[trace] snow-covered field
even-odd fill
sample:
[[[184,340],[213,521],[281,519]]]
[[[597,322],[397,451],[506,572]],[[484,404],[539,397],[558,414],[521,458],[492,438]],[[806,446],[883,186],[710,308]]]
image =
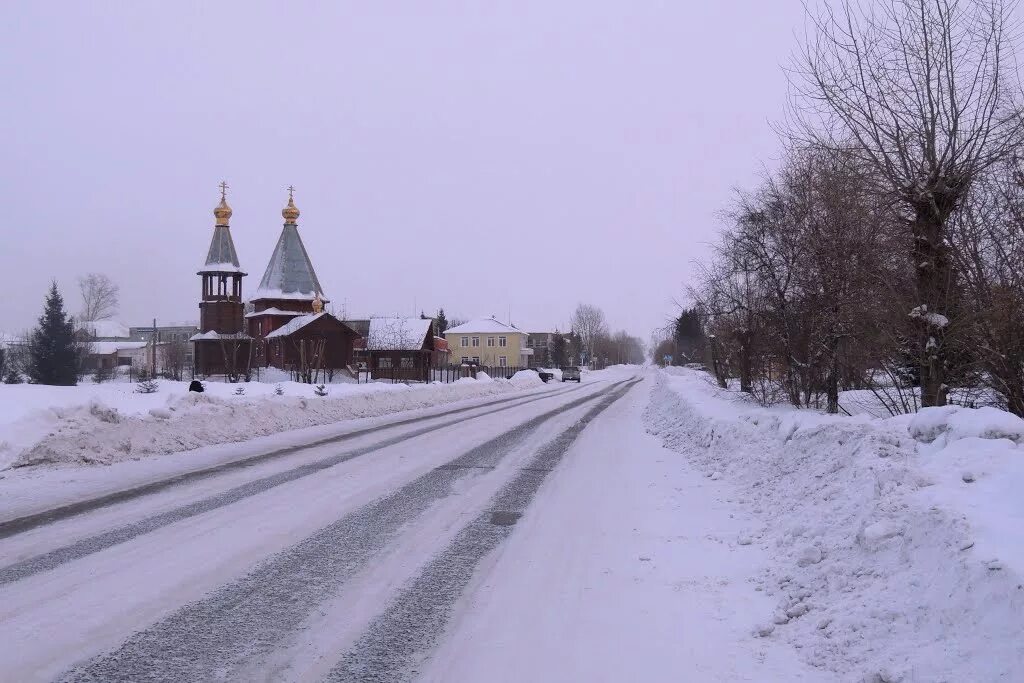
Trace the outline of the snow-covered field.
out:
[[[85,384],[73,387],[0,384],[0,469],[43,464],[103,464],[183,451],[344,420],[371,417],[542,386],[535,373],[527,373],[511,380],[462,379],[450,384],[413,385],[386,383],[339,383],[327,385],[328,396],[316,396],[314,386],[295,382],[227,384],[208,381],[205,393],[188,393],[188,382],[159,381],[157,393],[136,393],[137,384],[121,383]]]
[[[646,416],[649,429],[720,487],[720,499],[739,504],[757,520],[730,540],[737,547],[757,546],[772,557],[756,588],[774,599],[774,608],[749,615],[751,630],[763,638],[791,643],[808,663],[855,681],[971,681],[1024,680],[1024,505],[1023,420],[993,409],[929,408],[915,416],[885,419],[839,417],[781,408],[765,409],[714,386],[705,374],[679,368],[660,372]]]

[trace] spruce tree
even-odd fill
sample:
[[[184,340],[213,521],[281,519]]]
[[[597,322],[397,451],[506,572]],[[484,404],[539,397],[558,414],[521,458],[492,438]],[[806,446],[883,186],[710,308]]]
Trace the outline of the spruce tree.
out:
[[[448,322],[444,312],[444,308],[440,308],[435,319],[436,323],[437,330],[437,334],[442,335],[446,330],[448,326]]]
[[[29,346],[29,362],[28,373],[33,383],[47,385],[72,386],[77,384],[77,373],[80,353],[74,337],[72,321],[65,311],[63,300],[54,281],[47,296],[43,315],[39,318],[39,325],[32,333]]]

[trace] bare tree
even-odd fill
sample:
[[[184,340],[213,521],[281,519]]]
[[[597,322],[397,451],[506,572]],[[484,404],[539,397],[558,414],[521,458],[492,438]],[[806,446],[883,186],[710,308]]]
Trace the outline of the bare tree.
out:
[[[82,298],[82,306],[80,314],[80,321],[95,321],[108,319],[117,313],[119,302],[119,286],[112,281],[105,274],[97,273],[90,273],[77,279]]]
[[[571,319],[571,328],[574,335],[578,338],[580,350],[584,352],[588,362],[594,358],[595,346],[599,335],[608,333],[603,310],[593,305],[580,303],[577,307]]]
[[[182,381],[185,369],[188,351],[188,342],[183,340],[177,340],[164,343],[161,346],[161,361],[164,373],[168,375],[176,381]]]
[[[971,347],[977,362],[979,383],[993,392],[986,400],[1024,417],[1024,175],[1017,160],[1000,166],[976,183],[964,210],[953,223],[952,251],[957,269],[961,274],[970,306]]]
[[[1024,141],[1024,128],[1014,100],[1019,86],[1013,70],[1012,37],[1008,31],[1010,5],[999,0],[883,0],[869,5],[852,0],[837,0],[810,17],[811,31],[797,59],[792,80],[797,134],[831,148],[854,154],[875,169],[876,189],[898,200],[901,215],[913,238],[911,253],[915,270],[916,311],[922,406],[945,405],[948,393],[946,332],[951,313],[951,294],[955,291],[954,272],[948,250],[948,221],[960,209],[972,183],[988,168],[1011,155]]]

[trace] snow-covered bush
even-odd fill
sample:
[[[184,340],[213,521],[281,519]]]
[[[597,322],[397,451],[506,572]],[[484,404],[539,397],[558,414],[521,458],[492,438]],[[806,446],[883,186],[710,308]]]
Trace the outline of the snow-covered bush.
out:
[[[234,392],[234,395],[240,396],[245,394],[245,388],[242,386],[237,386]]]
[[[139,382],[136,388],[136,393],[148,394],[157,392],[159,387],[158,383],[152,379],[146,379]]]
[[[327,396],[329,392],[323,384],[320,384],[315,387],[314,391],[315,395],[320,396]]]

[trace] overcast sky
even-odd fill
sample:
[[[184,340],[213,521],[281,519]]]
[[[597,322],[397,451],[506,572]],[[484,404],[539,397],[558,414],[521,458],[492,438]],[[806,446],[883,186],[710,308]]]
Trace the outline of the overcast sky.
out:
[[[353,315],[432,312],[442,305],[451,318],[494,314],[530,328],[564,327],[578,301],[602,306],[611,325],[645,338],[671,314],[734,186],[752,184],[762,165],[774,163],[779,146],[769,124],[781,117],[786,94],[783,71],[802,20],[800,0],[689,2],[516,1],[512,2],[305,3],[5,2],[0,35],[4,182],[0,183],[0,204],[6,213],[0,255],[0,332],[17,332],[35,323],[50,279],[57,279],[73,312],[79,305],[75,276],[92,271],[106,273],[122,287],[120,319],[127,324],[198,319],[199,280],[195,273],[208,248],[220,180],[228,181],[234,241],[246,271],[245,292],[254,292],[280,231],[288,184],[295,184],[301,233],[329,299]]]

